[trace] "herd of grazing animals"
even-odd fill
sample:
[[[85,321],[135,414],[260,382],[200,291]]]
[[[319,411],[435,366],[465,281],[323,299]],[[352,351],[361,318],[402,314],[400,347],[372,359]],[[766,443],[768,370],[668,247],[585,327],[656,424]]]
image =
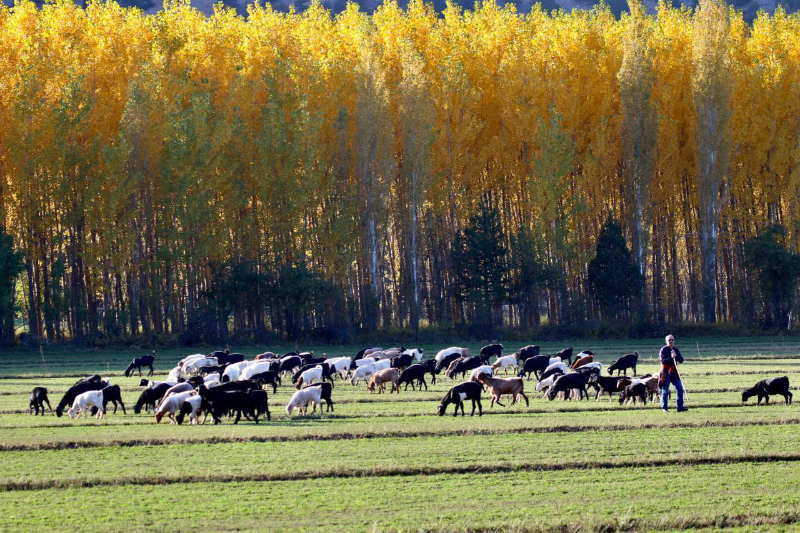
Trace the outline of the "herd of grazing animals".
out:
[[[607,368],[608,375],[602,375],[602,363],[594,361],[595,354],[588,350],[577,353],[570,347],[553,354],[541,355],[538,345],[524,346],[512,355],[504,355],[502,344],[489,344],[472,357],[469,348],[451,347],[439,351],[434,358],[426,360],[422,349],[372,347],[361,350],[353,357],[314,357],[314,352],[290,352],[281,356],[266,351],[247,361],[243,355],[226,350],[187,356],[179,361],[163,382],[142,379],[142,368],[149,369],[148,378],[154,374],[155,353],[134,358],[123,373],[129,378],[138,370],[142,391],[133,409],[135,414],[152,411],[157,423],[166,417],[174,424],[182,424],[188,414],[191,424],[205,423],[209,414],[216,425],[229,416],[236,425],[243,416],[257,423],[264,418],[271,420],[267,389],[271,387],[274,395],[286,379],[290,379],[296,390],[285,407],[290,418],[295,410],[304,415],[322,408],[325,401],[325,412],[334,412],[333,392],[335,379],[348,380],[355,387],[363,378],[370,393],[400,393],[402,386],[428,390],[426,375],[430,375],[431,385],[442,372],[451,380],[467,380],[452,387],[440,402],[437,412],[441,417],[452,403],[455,407],[453,414],[465,416],[465,402],[471,401],[471,415],[482,415],[482,392],[491,395],[490,408],[508,396],[512,405],[521,399],[529,406],[524,383],[536,377],[535,390],[548,400],[588,399],[591,387],[596,401],[607,394],[610,400],[617,393],[620,404],[631,402],[645,404],[660,395],[659,375],[636,376],[639,352],[623,355]],[[60,418],[66,408],[70,418],[94,416],[102,420],[110,403],[126,412],[119,386],[97,374],[79,380],[68,389],[54,411],[50,405],[47,388],[35,386],[30,395],[30,414],[45,414],[45,406]],[[754,396],[768,404],[770,395],[781,395],[788,405],[793,400],[787,376],[763,379],[742,393],[742,403]]]

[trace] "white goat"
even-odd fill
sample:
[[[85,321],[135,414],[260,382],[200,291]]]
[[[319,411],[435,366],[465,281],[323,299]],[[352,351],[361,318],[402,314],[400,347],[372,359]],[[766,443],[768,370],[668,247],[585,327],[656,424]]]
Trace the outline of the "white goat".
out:
[[[309,403],[313,403],[312,415],[316,410],[317,406],[321,406],[321,387],[314,386],[316,387],[310,387],[296,391],[290,400],[286,407],[287,414],[291,417],[294,410],[296,408],[303,414],[307,414],[307,407]]]
[[[347,375],[349,373],[352,362],[351,357],[340,357],[326,360],[326,364],[333,365],[333,372],[341,374],[343,380]]]
[[[322,365],[316,365],[315,367],[302,372],[298,380],[296,385],[298,389],[305,385],[311,384],[315,380],[322,382]]]
[[[374,363],[375,371],[391,368],[391,360],[389,359],[381,359]]]
[[[159,423],[165,414],[168,414],[172,424],[177,424],[175,417],[175,413],[179,411],[184,402],[196,392],[193,391],[186,391],[177,393],[166,395],[157,408],[155,414],[156,423]]]
[[[96,407],[98,410],[97,418],[102,419],[104,415],[103,400],[103,395],[102,391],[87,391],[77,396],[68,412],[70,418],[75,418],[80,412],[84,418],[87,418],[87,414],[91,409],[91,407]]]
[[[363,365],[357,368],[352,377],[350,381],[352,385],[357,385],[360,379],[363,378],[365,379],[376,372],[375,365],[374,363],[370,363],[372,364]]]
[[[218,359],[214,357],[207,357],[205,358],[197,359],[183,365],[183,371],[188,374],[195,374],[199,373],[200,369],[205,367],[218,366]]]
[[[492,368],[496,371],[501,368],[505,369],[505,373],[508,373],[508,368],[518,369],[518,364],[517,359],[515,355],[510,355],[498,358],[492,366]]]
[[[377,359],[376,359],[369,357],[370,358],[365,358],[357,360],[354,363],[356,368],[369,364],[373,364],[377,362]]]
[[[413,356],[417,363],[421,362],[422,358],[423,358],[424,350],[422,349],[418,349],[414,348],[416,349],[408,349],[403,352],[403,354],[409,354]]]
[[[239,380],[246,380],[250,379],[255,375],[270,370],[272,363],[265,361],[255,361],[250,364],[244,367],[241,371],[239,376]]]
[[[229,381],[237,381],[243,368],[251,363],[251,361],[243,361],[238,363],[232,364],[227,367],[223,373],[222,381],[225,381],[225,377],[227,376]]]
[[[176,383],[181,379],[187,377],[180,367],[181,366],[175,366],[169,373],[166,381]]]
[[[478,381],[477,377],[481,374],[488,374],[489,376],[493,376],[493,370],[492,366],[488,365],[482,365],[472,370],[471,372],[469,381]]]

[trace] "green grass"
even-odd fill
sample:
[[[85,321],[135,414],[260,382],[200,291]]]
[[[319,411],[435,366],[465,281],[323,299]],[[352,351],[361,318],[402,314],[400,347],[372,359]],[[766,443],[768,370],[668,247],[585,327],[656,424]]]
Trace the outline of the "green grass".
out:
[[[444,378],[428,390],[379,395],[337,380],[334,390],[335,413],[289,418],[283,408],[294,390],[288,382],[270,397],[272,422],[190,426],[156,425],[152,415],[108,414],[104,421],[28,416],[28,394],[33,386],[47,386],[54,406],[80,375],[100,373],[120,385],[129,410],[142,390],[137,377],[125,378],[121,371],[139,351],[83,350],[16,351],[0,354],[0,512],[4,518],[0,530],[85,529],[88,522],[97,530],[164,529],[179,520],[199,520],[206,529],[347,530],[398,529],[665,529],[733,527],[771,528],[797,525],[800,513],[800,488],[795,479],[800,456],[797,439],[800,411],[776,398],[771,406],[741,405],[741,390],[768,376],[788,375],[795,391],[800,383],[800,360],[797,343],[775,338],[718,338],[680,343],[688,362],[680,368],[689,394],[689,413],[662,413],[658,405],[620,406],[617,401],[549,402],[534,391],[535,381],[525,382],[531,406],[490,407],[485,395],[484,417],[435,416],[437,402],[457,382]],[[643,354],[639,374],[658,371],[654,357],[659,341],[574,342],[542,345],[544,353],[568,346],[593,349],[604,364],[634,349]],[[177,360],[196,350],[158,350],[156,379],[162,379]],[[317,353],[354,355],[356,348],[316,349]],[[267,348],[251,347],[239,350],[250,356]],[[424,346],[427,358],[443,347]]]

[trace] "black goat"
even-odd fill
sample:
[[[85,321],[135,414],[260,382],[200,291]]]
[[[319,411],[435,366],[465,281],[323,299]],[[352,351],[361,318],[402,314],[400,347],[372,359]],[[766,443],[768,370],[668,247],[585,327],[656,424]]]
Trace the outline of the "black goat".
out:
[[[268,420],[272,419],[268,407],[268,397],[266,392],[262,390],[244,392],[234,391],[220,391],[213,389],[209,389],[202,384],[199,389],[199,395],[211,405],[214,424],[220,424],[222,415],[228,412],[233,412],[237,413],[233,424],[237,424],[241,417],[242,413],[253,417],[257,425],[259,415],[266,414]]]
[[[559,373],[564,374],[564,371],[560,368],[555,367],[549,371],[547,371],[543,372],[541,376],[540,381],[546,379],[551,376]]]
[[[41,414],[43,417],[45,412],[44,405],[46,403],[52,414],[53,410],[48,399],[48,390],[44,387],[34,387],[30,395],[30,401],[29,405],[31,414],[38,415],[41,408]]]
[[[402,354],[397,356],[396,356],[391,359],[391,368],[403,369],[411,366],[414,360],[414,356],[410,354]]]
[[[770,378],[757,382],[755,386],[742,392],[742,402],[746,402],[752,396],[758,396],[758,404],[761,404],[762,399],[766,399],[766,404],[769,404],[769,395],[779,395],[783,396],[787,405],[792,403],[793,394],[789,389],[789,380],[787,376]]]
[[[581,392],[580,399],[583,399],[584,395],[588,400],[588,391],[585,389],[591,375],[577,372],[573,372],[561,376],[555,380],[553,386],[547,391],[547,397],[551,402],[559,392],[565,392],[565,399],[570,399],[570,393],[573,389],[577,389]]]
[[[117,404],[122,407],[123,414],[126,414],[125,407],[121,397],[121,390],[119,385],[112,385],[104,387],[102,390],[103,396],[103,410],[107,412],[106,406],[111,401],[114,405],[114,415],[117,411]]]
[[[474,356],[472,357],[464,358],[460,361],[455,362],[454,366],[451,362],[451,368],[448,368],[448,378],[455,379],[456,374],[461,374],[463,378],[467,371],[477,368],[483,364],[479,356]]]
[[[432,378],[432,384],[435,385],[436,381],[436,362],[433,358],[428,360],[424,361],[420,364],[425,368],[425,373],[430,373]]]
[[[294,370],[303,366],[303,360],[299,356],[295,355],[291,355],[287,356],[284,356],[280,361],[278,372],[293,372]]]
[[[453,361],[462,357],[460,352],[453,352],[443,357],[437,364],[434,371],[438,374],[443,370],[446,370]]]
[[[281,383],[280,375],[274,371],[269,370],[264,372],[251,376],[251,380],[255,381],[263,387],[265,385],[272,385],[273,389],[273,394],[277,393],[277,388]]]
[[[85,392],[102,389],[109,384],[107,381],[102,379],[99,375],[94,375],[77,381],[65,394],[57,406],[55,411],[57,416],[60,417],[63,415],[63,411],[66,407],[71,406],[77,396]]]
[[[478,382],[465,382],[454,387],[445,395],[440,404],[437,411],[439,416],[444,416],[447,406],[453,403],[455,406],[454,416],[457,416],[459,407],[461,408],[462,416],[465,416],[464,405],[465,400],[472,400],[472,409],[471,416],[474,415],[476,404],[479,410],[479,416],[482,416],[481,394],[484,386]]]
[[[611,376],[616,369],[618,375],[623,374],[627,376],[627,369],[632,368],[634,377],[636,374],[636,369],[638,362],[639,352],[633,352],[635,353],[628,354],[617,359],[613,364],[608,367],[608,371]]]
[[[410,383],[412,390],[415,390],[415,382],[419,385],[420,389],[424,386],[426,391],[428,390],[427,384],[425,380],[425,374],[429,371],[423,364],[416,364],[408,367],[401,373],[397,383],[398,391],[401,384],[405,383],[405,391]]]
[[[645,406],[647,402],[647,388],[646,384],[640,382],[635,384],[627,385],[620,393],[619,401],[620,405],[631,399],[635,405],[638,398]]]
[[[598,376],[596,380],[589,384],[594,387],[597,392],[596,397],[598,401],[601,394],[608,393],[610,398],[612,397],[612,393],[620,393],[625,387],[624,381],[622,387],[619,386],[621,380],[617,377],[610,376]]]
[[[134,413],[139,414],[144,406],[144,408],[148,413],[151,407],[154,411],[157,404],[171,387],[170,383],[161,383],[153,387],[146,388],[141,394],[134,407]]]
[[[154,373],[154,369],[153,365],[155,357],[155,352],[153,351],[151,355],[148,355],[134,358],[125,370],[125,376],[129,377],[133,374],[134,370],[138,370],[140,377],[142,376],[141,367],[149,367],[149,371],[148,376],[152,376]]]
[[[527,375],[527,378],[530,379],[530,375],[534,374],[539,381],[541,375],[549,365],[549,356],[536,355],[525,360],[517,377],[523,377]]]
[[[559,357],[562,361],[566,359],[568,362],[568,366],[572,366],[573,347],[569,347],[556,353],[554,357]]]
[[[532,357],[540,355],[540,347],[537,345],[529,345],[520,349],[517,353],[517,358],[519,362],[523,362]]]
[[[253,390],[261,390],[261,385],[257,382],[251,379],[252,380],[244,380],[222,383],[214,388],[213,390],[223,392],[237,391],[242,392],[247,392]]]
[[[332,401],[332,391],[333,387],[331,383],[319,383],[315,384],[309,385],[303,388],[316,387],[321,387],[321,393],[320,398],[326,402],[326,412],[330,411],[333,412],[334,410],[334,405]]]
[[[479,355],[483,364],[489,364],[489,361],[492,356],[499,358],[503,356],[503,344],[490,344],[481,348]]]

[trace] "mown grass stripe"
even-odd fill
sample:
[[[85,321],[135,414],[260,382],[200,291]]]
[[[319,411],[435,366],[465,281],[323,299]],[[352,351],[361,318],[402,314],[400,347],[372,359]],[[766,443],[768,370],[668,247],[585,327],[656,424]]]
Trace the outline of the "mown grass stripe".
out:
[[[238,437],[206,436],[195,438],[135,439],[103,441],[64,441],[29,444],[0,444],[0,453],[7,452],[124,447],[149,446],[168,446],[178,444],[191,444],[264,443],[295,442],[312,440],[321,441],[330,441],[368,439],[390,439],[430,437],[548,433],[562,433],[623,431],[656,429],[661,430],[786,425],[800,425],[800,418],[789,419],[754,421],[710,421],[684,422],[668,424],[641,423],[634,426],[622,424],[597,426],[593,425],[555,425],[540,427],[531,427],[487,429],[474,429],[434,431],[343,432],[323,434],[279,435],[260,436],[256,435]]]
[[[652,407],[631,405],[620,406],[615,398],[611,403],[607,399],[605,407],[602,401],[596,402],[579,403],[575,400],[576,405],[587,405],[587,408],[557,407],[550,409],[527,408],[522,411],[491,411],[484,407],[483,416],[510,415],[532,415],[566,413],[594,413],[630,411],[639,411],[654,410],[659,408],[658,400],[648,403]],[[357,419],[377,417],[384,418],[395,416],[404,418],[415,417],[435,416],[435,408],[429,412],[403,413],[395,415],[383,412],[374,414],[336,414],[335,417],[341,419]],[[747,405],[740,402],[734,402],[699,404],[686,401],[693,410],[704,409],[738,408]],[[419,399],[399,400],[395,403],[422,403],[428,401],[433,407],[440,401],[433,398],[429,400]],[[28,414],[30,410],[24,409],[18,410],[0,410],[0,415],[11,415]],[[269,402],[270,409],[279,409],[284,407],[285,403],[275,403]],[[2,429],[9,429],[17,428],[21,426],[3,426]],[[465,404],[465,410],[471,410],[470,406]],[[370,403],[353,401],[352,404],[361,403]],[[35,425],[29,425],[23,427],[38,427]],[[351,403],[342,400],[342,404]],[[389,402],[374,402],[384,404]],[[341,402],[334,402],[335,406]],[[58,426],[43,426],[47,427],[60,427]],[[778,403],[773,401],[770,405]],[[487,398],[484,403],[490,399]],[[690,394],[698,394],[694,392]]]
[[[758,463],[781,462],[800,462],[800,453],[771,453],[767,454],[736,454],[713,456],[660,458],[656,459],[574,461],[562,463],[540,463],[532,462],[510,463],[498,463],[476,466],[472,465],[403,467],[387,467],[360,469],[338,469],[273,473],[215,474],[147,477],[127,476],[115,478],[30,480],[26,481],[0,481],[0,492],[21,491],[127,485],[159,485],[197,483],[227,483],[293,481],[338,478],[417,476],[508,473],[513,472],[539,472],[572,470],[637,468],[648,467],[718,465],[743,462]]]

